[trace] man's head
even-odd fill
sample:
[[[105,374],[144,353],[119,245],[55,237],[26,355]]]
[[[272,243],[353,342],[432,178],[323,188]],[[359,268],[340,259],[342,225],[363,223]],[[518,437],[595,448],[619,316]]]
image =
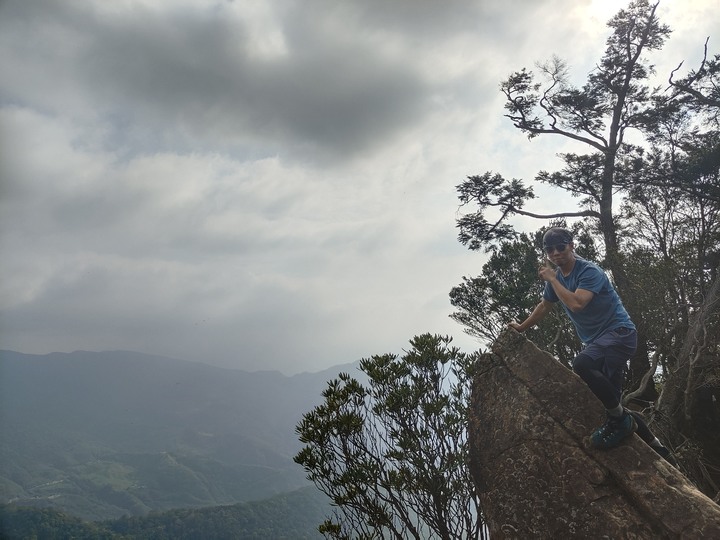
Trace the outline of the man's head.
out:
[[[562,252],[573,243],[573,237],[571,232],[565,228],[553,227],[546,231],[543,237],[543,248],[546,253],[550,254],[554,251]]]

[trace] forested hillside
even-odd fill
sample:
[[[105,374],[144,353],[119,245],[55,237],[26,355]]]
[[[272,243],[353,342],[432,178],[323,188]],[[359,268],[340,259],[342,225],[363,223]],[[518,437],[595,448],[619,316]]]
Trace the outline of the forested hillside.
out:
[[[112,519],[126,515],[135,516],[177,508],[213,506],[263,499],[309,485],[301,468],[291,461],[300,447],[294,428],[303,413],[319,401],[321,388],[338,370],[288,377],[276,372],[249,373],[170,359],[123,352],[54,354],[39,356],[4,351],[0,353],[1,436],[0,447],[0,503],[54,508],[88,520]]]
[[[0,509],[0,536],[9,540],[30,538],[57,539],[73,538],[80,539],[185,539],[208,538],[222,539],[241,538],[272,538],[303,539],[322,538],[316,528],[324,519],[329,510],[326,498],[314,488],[308,487],[288,494],[276,496],[267,500],[233,505],[198,509],[183,509],[160,513],[154,513],[145,517],[126,517],[115,520],[93,523],[49,509],[20,508],[4,506]]]

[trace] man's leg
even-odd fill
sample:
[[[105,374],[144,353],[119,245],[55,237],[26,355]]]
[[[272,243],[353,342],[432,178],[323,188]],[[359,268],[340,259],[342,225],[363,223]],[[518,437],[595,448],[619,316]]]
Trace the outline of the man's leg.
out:
[[[595,359],[582,352],[575,357],[572,367],[574,372],[580,376],[594,394],[603,404],[608,411],[616,410],[620,403],[620,397],[618,394],[616,386],[602,371],[602,364],[603,358],[599,358]]]
[[[591,437],[592,445],[599,448],[610,448],[615,446],[637,429],[637,423],[633,416],[625,411],[621,403],[622,387],[626,363],[635,351],[636,345],[636,331],[624,328],[608,332],[584,349],[573,361],[573,369],[586,383],[591,390],[604,405],[608,418],[605,424],[596,430]]]
[[[638,428],[634,417],[627,413],[622,406],[615,383],[601,371],[603,358],[594,359],[587,354],[581,353],[573,360],[573,370],[579,375],[605,407],[607,415],[607,421],[591,435],[591,444],[598,448],[610,448],[616,446],[625,438],[632,434]]]
[[[592,346],[582,352],[574,359],[573,369],[584,381],[605,407],[608,415],[608,422],[596,431],[591,439],[594,445],[605,448],[609,447],[604,441],[606,435],[610,431],[613,418],[618,420],[625,411],[621,404],[622,387],[624,376],[625,355],[629,358],[632,354],[632,343],[626,343],[623,347],[614,349],[610,347],[606,349]],[[651,431],[641,414],[633,411],[628,411],[635,422],[638,436],[657,453],[675,467],[679,466],[671,453]],[[609,356],[609,362],[605,355]]]

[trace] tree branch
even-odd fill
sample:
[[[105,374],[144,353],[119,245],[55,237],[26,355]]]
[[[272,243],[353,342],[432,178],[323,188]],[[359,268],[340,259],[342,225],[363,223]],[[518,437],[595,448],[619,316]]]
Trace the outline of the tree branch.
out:
[[[548,134],[554,134],[563,136],[586,144],[605,154],[609,150],[605,146],[591,139],[556,127],[548,128],[535,128],[524,123],[524,119],[521,117],[506,114],[504,116],[510,119],[517,128],[529,132],[533,135]]]
[[[567,217],[589,217],[600,218],[600,213],[593,210],[588,210],[576,212],[566,212],[551,214],[538,214],[513,207],[509,207],[509,211],[521,215],[538,219],[551,219]]]
[[[636,397],[643,395],[646,391],[650,382],[655,374],[657,368],[659,356],[659,352],[657,350],[652,356],[652,362],[650,367],[646,373],[643,376],[637,389],[623,396],[623,404],[626,404]]]
[[[673,97],[677,97],[681,93],[686,93],[693,97],[701,104],[711,106],[720,107],[720,101],[707,96],[700,91],[693,88],[692,85],[700,79],[703,74],[707,61],[708,47],[709,37],[707,37],[704,46],[704,55],[699,67],[695,72],[691,71],[686,80],[676,81],[673,80],[675,73],[680,69],[684,62],[681,62],[670,74],[668,82],[676,91]]]

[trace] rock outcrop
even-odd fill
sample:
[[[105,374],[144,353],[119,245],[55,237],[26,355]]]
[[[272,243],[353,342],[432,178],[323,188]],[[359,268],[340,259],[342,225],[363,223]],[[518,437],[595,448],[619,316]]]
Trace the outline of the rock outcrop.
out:
[[[678,471],[661,458],[635,434],[616,448],[603,451],[589,447],[589,434],[605,420],[602,405],[576,375],[514,330],[507,329],[493,345],[492,352],[481,356],[473,384],[470,424],[471,473],[481,495],[482,505],[492,538],[623,538],[646,539],[677,538],[720,538],[720,507],[699,491]]]

